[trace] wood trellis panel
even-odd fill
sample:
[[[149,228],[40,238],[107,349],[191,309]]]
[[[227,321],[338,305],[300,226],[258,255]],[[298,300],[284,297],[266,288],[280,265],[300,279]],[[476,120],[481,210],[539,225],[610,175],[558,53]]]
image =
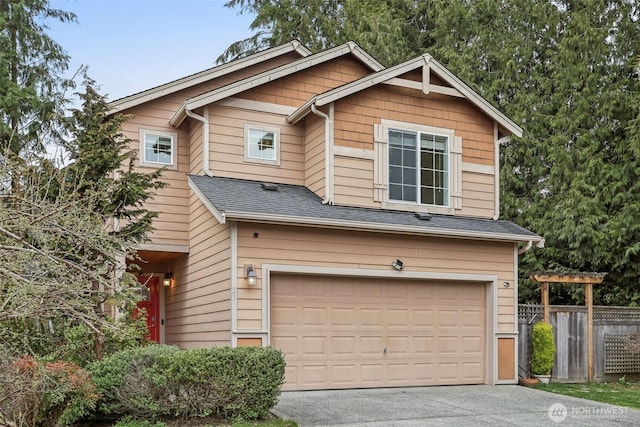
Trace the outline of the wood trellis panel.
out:
[[[604,373],[635,373],[640,372],[640,354],[630,352],[627,348],[628,343],[633,335],[625,334],[604,334]]]
[[[640,309],[628,307],[594,307],[594,322],[604,324],[625,324],[636,325],[640,324]]]
[[[586,381],[588,376],[586,354],[586,306],[550,306],[552,325],[553,323],[557,350],[552,375],[553,381]],[[614,363],[612,357],[618,357],[612,347],[605,349],[605,335],[621,336],[640,335],[640,308],[625,307],[595,306],[593,310],[594,318],[594,379],[601,380],[613,379],[624,374],[635,373],[640,373],[640,365],[628,365],[621,371],[605,371],[605,357],[608,357],[606,369],[614,369],[617,362]],[[531,326],[543,319],[542,306],[537,304],[519,305],[518,330],[519,358],[518,363],[521,376],[528,375],[531,350]],[[609,354],[605,355],[608,350]]]

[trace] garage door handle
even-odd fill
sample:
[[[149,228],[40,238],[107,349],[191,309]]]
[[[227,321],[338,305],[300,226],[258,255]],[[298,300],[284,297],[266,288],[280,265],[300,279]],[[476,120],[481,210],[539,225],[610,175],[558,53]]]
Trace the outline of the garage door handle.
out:
[[[383,350],[383,353],[386,354],[387,354],[387,350],[386,346]]]

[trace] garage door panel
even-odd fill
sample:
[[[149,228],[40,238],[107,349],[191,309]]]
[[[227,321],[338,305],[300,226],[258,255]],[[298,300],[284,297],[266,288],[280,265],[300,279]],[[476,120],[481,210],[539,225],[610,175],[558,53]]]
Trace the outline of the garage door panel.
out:
[[[424,357],[429,355],[433,355],[435,350],[435,338],[432,336],[413,336],[413,349],[416,356]]]
[[[357,319],[358,318],[356,309],[351,307],[337,307],[330,310],[330,325],[336,328],[352,328],[356,327],[358,322]]]
[[[440,329],[446,328],[457,329],[459,328],[460,321],[460,317],[459,310],[453,309],[438,309],[437,312],[435,322],[435,326]]]
[[[331,347],[333,356],[339,356],[356,357],[356,342],[355,337],[351,336],[332,336],[331,339]]]
[[[484,353],[484,343],[480,336],[462,336],[462,344],[461,349],[464,354],[468,354],[477,355]]]
[[[485,304],[486,287],[480,284],[451,284],[415,281],[279,275],[271,279],[271,345],[283,351],[287,365],[285,390],[448,384],[475,384],[484,382],[485,360]],[[467,300],[475,301],[480,298],[479,303],[465,304]],[[462,298],[470,292],[471,298]]]
[[[413,323],[414,327],[419,328],[423,328],[432,329],[435,324],[435,310],[431,309],[413,309]]]
[[[303,307],[300,311],[301,319],[301,323],[303,327],[308,328],[324,328],[327,323],[327,317],[326,313],[327,309],[323,307]]]
[[[382,354],[385,347],[382,335],[378,336],[361,336],[359,341],[360,345],[360,356],[378,356]]]
[[[295,307],[285,306],[273,306],[271,312],[271,322],[272,328],[289,327],[296,327],[297,323],[297,310]]]
[[[380,308],[363,308],[359,310],[360,324],[363,327],[380,329],[383,325],[383,310]]]

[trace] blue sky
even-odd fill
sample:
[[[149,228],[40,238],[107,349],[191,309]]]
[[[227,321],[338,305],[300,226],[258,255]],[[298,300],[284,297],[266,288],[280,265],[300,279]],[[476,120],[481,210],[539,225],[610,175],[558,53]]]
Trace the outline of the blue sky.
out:
[[[233,42],[250,36],[249,26],[254,16],[239,15],[237,10],[224,7],[224,0],[51,0],[51,7],[72,12],[77,15],[78,23],[61,24],[49,20],[49,35],[64,48],[71,57],[69,77],[80,65],[88,65],[90,77],[99,85],[101,93],[106,95],[109,101],[159,85],[214,66],[216,58]]]

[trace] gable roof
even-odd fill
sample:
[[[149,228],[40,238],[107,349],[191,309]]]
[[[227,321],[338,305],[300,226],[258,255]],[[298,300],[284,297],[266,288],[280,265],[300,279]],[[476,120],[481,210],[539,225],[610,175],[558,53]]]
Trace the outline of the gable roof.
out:
[[[144,91],[118,99],[110,103],[111,109],[110,113],[115,113],[176,92],[225,75],[233,72],[283,55],[292,52],[298,53],[302,58],[310,55],[311,51],[304,46],[297,40],[292,41],[270,49],[202,71],[179,79]]]
[[[510,119],[472,89],[461,80],[428,54],[424,54],[411,60],[377,72],[323,93],[312,97],[286,119],[291,123],[296,123],[307,115],[311,110],[311,105],[322,106],[376,85],[389,82],[401,75],[419,68],[423,67],[423,82],[412,82],[414,87],[422,89],[424,93],[428,93],[431,87],[436,91],[466,98],[494,120],[517,136],[522,136],[522,129]],[[449,84],[452,88],[430,85],[428,80],[430,70],[435,71],[439,77]]]
[[[359,47],[358,45],[352,42],[348,42],[342,45],[302,58],[298,60],[230,84],[185,100],[181,106],[171,119],[170,124],[175,127],[179,126],[186,117],[185,110],[193,110],[223,99],[227,98],[243,91],[259,86],[300,71],[342,56],[346,54],[352,54],[363,63],[375,72],[382,70],[384,66]]]
[[[345,229],[404,234],[515,242],[544,242],[542,237],[509,221],[432,214],[429,220],[419,219],[415,212],[323,205],[321,198],[304,186],[281,184],[269,184],[264,182],[229,178],[188,175],[189,185],[220,223],[224,223],[228,220],[295,225],[339,229]],[[266,189],[271,185],[277,189]]]

